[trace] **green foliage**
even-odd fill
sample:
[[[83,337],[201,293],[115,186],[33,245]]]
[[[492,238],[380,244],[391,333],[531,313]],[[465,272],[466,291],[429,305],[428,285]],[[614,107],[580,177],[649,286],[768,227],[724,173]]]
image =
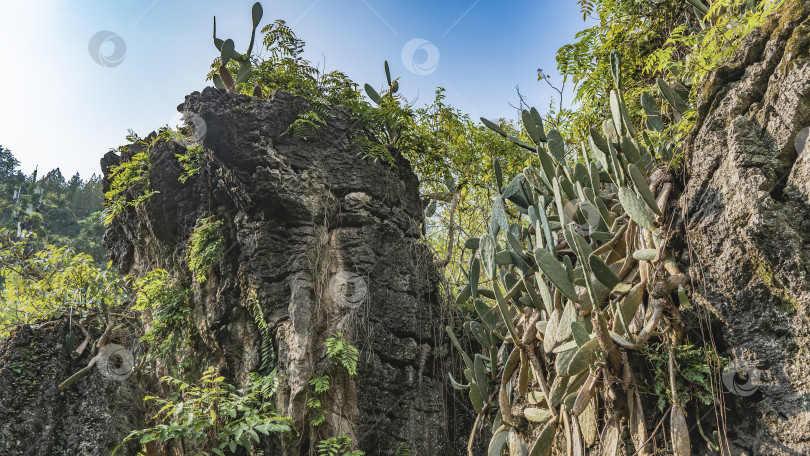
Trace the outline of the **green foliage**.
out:
[[[215,47],[219,50],[221,54],[219,60],[218,73],[212,75],[213,82],[217,88],[226,88],[230,91],[234,92],[241,89],[249,80],[253,70],[252,50],[254,45],[256,30],[260,22],[263,15],[263,10],[260,3],[256,2],[252,7],[252,29],[249,44],[247,50],[243,55],[234,50],[234,41],[230,39],[224,40],[217,38],[216,29],[216,20],[214,16],[213,31],[213,39]],[[231,69],[227,66],[230,62],[239,66],[236,79],[233,78]]]
[[[333,364],[338,364],[343,366],[351,377],[357,374],[357,364],[359,356],[358,350],[347,342],[340,332],[339,332],[326,340],[327,354]],[[328,374],[318,375],[313,374],[309,382],[310,387],[312,387],[312,395],[307,401],[307,406],[311,411],[310,426],[318,426],[326,420],[326,415],[323,409],[322,396],[330,389],[330,378]],[[338,441],[333,439],[327,440],[331,442],[324,448],[334,448]],[[351,449],[351,441],[349,440],[346,449],[347,451]],[[320,452],[321,445],[328,441],[322,441],[318,447]]]
[[[130,146],[120,147],[118,151],[122,158],[122,162],[118,165],[111,167],[108,177],[110,184],[109,190],[104,193],[104,224],[108,225],[128,207],[137,207],[143,204],[146,200],[157,192],[149,189],[149,171],[151,167],[150,153],[151,148],[161,141],[165,141],[171,139],[171,131],[167,129],[162,129],[159,134],[146,139],[141,139],[132,131],[127,139],[135,142],[134,146],[141,150],[126,158],[129,153]]]
[[[213,221],[213,215],[200,220],[188,241],[187,252],[186,256],[189,268],[197,282],[203,284],[207,279],[207,274],[210,269],[224,254],[224,248],[223,221]]]
[[[309,385],[313,387],[313,391],[317,394],[321,394],[325,392],[329,389],[329,375],[322,375],[320,376],[314,376],[309,380]]]
[[[635,422],[630,435],[637,445],[647,445],[645,422],[633,369],[619,351],[643,351],[660,372],[689,381],[669,392],[674,406],[692,395],[704,404],[712,403],[709,377],[718,373],[706,360],[705,353],[690,346],[674,350],[670,359],[669,345],[681,336],[661,316],[679,314],[677,304],[668,296],[686,284],[686,276],[679,271],[662,233],[663,213],[656,199],[667,192],[665,183],[673,158],[662,144],[647,139],[650,133],[638,130],[625,102],[623,63],[619,53],[611,52],[608,66],[612,79],[601,131],[591,127],[578,162],[571,166],[562,134],[554,128],[545,131],[536,110],[523,110],[522,119],[531,144],[514,136],[494,122],[483,121],[492,131],[539,157],[538,167],[528,166],[509,180],[497,158],[494,164],[496,187],[488,225],[467,244],[471,250],[466,283],[456,302],[472,300],[479,319],[463,323],[464,329],[472,334],[486,354],[467,355],[449,326],[447,331],[455,348],[461,352],[467,385],[450,378],[454,388],[468,392],[474,409],[480,414],[495,414],[493,444],[507,440],[498,435],[505,432],[519,436],[509,439],[510,448],[522,438],[523,419],[542,425],[531,454],[550,454],[556,434],[571,427],[570,415],[592,424],[592,438],[584,439],[593,444],[600,428],[617,419],[611,406],[598,415],[590,405],[597,394],[614,403],[609,382],[596,382],[600,378],[621,378]],[[537,361],[529,361],[540,349],[551,359],[544,370]],[[636,260],[634,251],[655,250],[643,260]],[[688,439],[685,429],[673,429],[673,438]],[[523,410],[522,416],[513,415],[513,410]],[[659,84],[665,96],[667,84]]]
[[[98,212],[103,209],[102,178],[96,174],[86,181],[76,174],[66,181],[58,168],[50,171],[40,178],[36,170],[30,175],[26,175],[17,169],[19,162],[9,150],[0,146],[0,228],[6,228],[13,231],[26,231],[37,234],[37,239],[28,239],[41,249],[46,243],[58,246],[71,246],[75,251],[91,254],[95,260],[97,266],[102,267],[106,262],[106,253],[100,244],[103,227]]]
[[[673,347],[678,365],[678,375],[676,383],[681,404],[687,404],[693,399],[704,405],[711,405],[715,400],[712,384],[712,377],[723,370],[729,361],[710,349],[691,345],[679,345]],[[667,347],[660,343],[647,345],[642,352],[650,364],[654,376],[648,383],[654,393],[658,398],[657,405],[659,410],[663,412],[671,396],[669,374],[667,370],[668,357],[667,352]]]
[[[341,364],[347,371],[349,375],[353,376],[357,374],[357,365],[359,357],[359,353],[358,349],[349,344],[339,331],[336,334],[326,340],[327,354],[333,363]]]
[[[263,93],[282,90],[307,99],[313,106],[292,123],[287,131],[306,140],[332,117],[333,106],[343,106],[349,111],[352,125],[360,126],[351,132],[351,139],[365,157],[393,163],[391,152],[398,142],[406,126],[412,125],[411,108],[403,104],[401,96],[397,94],[398,80],[389,80],[388,88],[374,105],[367,102],[359,88],[347,75],[338,71],[323,72],[302,57],[305,42],[297,37],[284,20],[277,20],[262,28],[262,48],[255,55],[251,55],[252,71],[245,83],[235,88],[238,93],[253,94],[257,89]],[[208,77],[216,84],[221,71],[222,56],[213,62]],[[231,62],[225,65],[231,71],[237,71],[237,63]]]
[[[640,97],[655,85],[656,79],[661,78],[683,91],[689,104],[694,106],[702,83],[710,72],[727,63],[739,45],[741,38],[760,25],[784,1],[772,0],[753,2],[746,0],[719,0],[711,2],[704,14],[703,9],[692,6],[701,2],[684,0],[660,2],[641,0],[579,0],[583,14],[596,20],[597,24],[578,33],[576,42],[559,48],[557,57],[558,67],[563,77],[575,84],[577,109],[563,109],[553,115],[557,127],[575,144],[587,140],[588,129],[597,122],[607,107],[611,83],[605,77],[609,71],[609,54],[616,49],[625,59],[622,66],[624,87],[629,111],[634,117],[641,112]],[[677,147],[690,129],[694,119],[689,112],[676,114],[672,109],[663,114],[679,122],[673,123],[667,136]]]
[[[291,130],[296,137],[306,140],[308,136],[312,135],[320,126],[325,126],[326,124],[322,117],[328,117],[328,114],[322,106],[318,106],[320,113],[315,110],[314,109],[300,115],[288,128],[283,134],[288,134]]]
[[[313,374],[312,378],[309,380],[309,384],[312,388],[313,394],[307,401],[307,407],[312,409],[310,421],[310,426],[318,426],[324,422],[326,418],[325,412],[322,408],[321,395],[328,391],[330,387],[329,379],[329,375],[322,375],[318,376]]]
[[[141,339],[149,348],[146,359],[158,359],[163,360],[178,359],[179,363],[168,363],[172,372],[180,372],[190,367],[193,362],[193,343],[191,338],[195,324],[190,320],[191,310],[189,299],[189,291],[176,284],[167,271],[160,269],[155,269],[135,281],[136,299],[132,308],[137,311],[148,312],[151,317],[148,327]]]
[[[273,368],[276,358],[273,343],[273,336],[264,316],[264,312],[254,292],[249,302],[250,311],[260,333],[261,339],[261,362],[259,370],[265,372]]]
[[[175,155],[184,170],[178,179],[181,183],[185,183],[190,179],[199,174],[205,159],[205,153],[203,148],[198,145],[188,145],[185,153]]]
[[[35,234],[23,233],[19,238],[4,228],[0,233],[0,276],[2,283],[0,294],[0,338],[6,337],[14,326],[55,319],[67,315],[75,315],[85,320],[97,315],[105,322],[109,317],[110,309],[118,307],[127,299],[126,281],[108,268],[103,269],[97,267],[93,258],[86,254],[77,253],[69,247],[49,245],[39,248],[35,244]]]
[[[154,442],[160,444],[183,440],[188,455],[203,456],[215,455],[224,456],[226,451],[232,453],[241,447],[250,452],[260,449],[260,435],[281,434],[290,435],[292,427],[290,419],[282,417],[274,411],[272,398],[277,386],[275,371],[266,376],[252,375],[244,388],[238,390],[217,373],[214,368],[208,368],[197,383],[192,384],[173,377],[165,377],[161,380],[174,391],[174,397],[169,400],[151,396],[145,398],[158,412],[151,418],[159,423],[154,426],[131,432],[115,450],[130,441],[138,441],[145,451],[146,444]]]
[[[361,456],[365,454],[362,450],[352,450],[352,439],[345,435],[340,435],[320,441],[317,446],[317,452],[318,456]]]

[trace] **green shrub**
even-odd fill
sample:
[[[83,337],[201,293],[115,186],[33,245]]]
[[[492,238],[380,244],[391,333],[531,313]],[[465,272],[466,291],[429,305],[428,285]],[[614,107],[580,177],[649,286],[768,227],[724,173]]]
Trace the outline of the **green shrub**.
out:
[[[225,450],[232,453],[240,447],[250,452],[259,448],[260,435],[281,434],[291,435],[292,425],[291,420],[278,415],[274,410],[272,398],[277,386],[275,371],[266,376],[252,375],[244,388],[238,390],[218,375],[214,368],[208,368],[197,383],[192,384],[173,377],[165,377],[161,380],[175,392],[173,399],[163,399],[151,396],[145,398],[158,412],[151,418],[159,423],[148,428],[131,432],[112,454],[128,441],[138,441],[144,452],[148,443],[164,444],[182,439],[188,454],[198,456],[225,455]]]

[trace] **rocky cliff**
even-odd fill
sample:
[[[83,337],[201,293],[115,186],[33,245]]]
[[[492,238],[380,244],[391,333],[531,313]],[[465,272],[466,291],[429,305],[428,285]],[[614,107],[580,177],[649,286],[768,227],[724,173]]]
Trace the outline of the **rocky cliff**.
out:
[[[697,124],[687,149],[686,188],[681,199],[688,243],[688,263],[695,299],[707,312],[718,334],[717,346],[734,358],[734,369],[727,371],[726,383],[742,387],[725,400],[730,455],[810,455],[810,269],[810,158],[808,136],[810,124],[810,4],[805,1],[790,1],[766,26],[748,36],[731,64],[715,73],[703,91]]]
[[[413,455],[463,454],[471,412],[456,406],[446,388],[447,346],[441,336],[445,318],[441,308],[436,270],[421,237],[422,207],[416,178],[406,161],[397,157],[393,166],[364,159],[354,138],[358,127],[342,107],[331,108],[328,123],[300,138],[288,127],[313,107],[305,100],[278,91],[265,101],[210,88],[191,94],[180,107],[201,147],[198,173],[182,183],[180,177],[188,174],[176,157],[188,152],[187,143],[171,140],[130,144],[122,153],[108,153],[101,162],[110,189],[112,168],[149,149],[148,188],[154,193],[141,204],[125,208],[108,227],[104,243],[118,270],[138,278],[160,267],[191,292],[195,370],[215,366],[238,386],[266,362],[266,340],[257,323],[256,304],[269,329],[273,366],[279,369],[278,412],[293,419],[297,432],[292,439],[263,441],[269,454],[302,455],[325,437],[346,434],[368,455],[389,455],[404,447]],[[792,0],[762,28],[747,37],[733,62],[715,73],[702,91],[695,129],[686,145],[682,184],[676,203],[679,207],[673,242],[682,243],[680,263],[691,279],[692,309],[683,310],[689,338],[705,340],[735,361],[719,380],[728,392],[718,399],[720,416],[689,417],[724,435],[723,455],[810,455],[810,155],[810,3]],[[117,381],[92,373],[61,393],[55,385],[86,364],[88,355],[76,360],[61,346],[69,326],[57,322],[18,329],[0,350],[0,455],[54,454],[106,455],[132,429],[144,425],[143,394],[157,387],[152,376],[137,374]],[[204,219],[221,222],[222,255],[207,271],[207,281],[196,280],[189,268],[189,240]],[[326,353],[326,339],[339,334],[360,349],[357,376],[332,363]],[[331,376],[330,394],[322,400],[327,422],[311,427],[306,402],[311,395],[310,378],[323,373]],[[691,429],[693,451],[706,454],[702,430]]]
[[[356,128],[343,108],[333,108],[328,124],[300,139],[288,127],[311,107],[307,101],[277,91],[267,101],[209,88],[189,95],[179,108],[197,133],[205,154],[199,174],[184,184],[178,181],[183,169],[174,155],[185,153],[185,146],[169,140],[150,147],[149,189],[156,191],[143,205],[118,215],[105,233],[105,247],[120,272],[138,277],[159,267],[190,286],[198,339],[195,346],[199,366],[216,366],[238,384],[260,367],[261,338],[249,303],[258,302],[273,339],[280,382],[277,403],[279,413],[291,417],[300,435],[281,443],[282,454],[298,455],[326,437],[346,434],[367,454],[392,454],[400,446],[417,455],[450,454],[454,430],[448,419],[441,341],[442,325],[436,274],[430,253],[421,240],[422,207],[416,178],[404,159],[392,166],[363,158],[351,136]],[[193,280],[187,264],[188,240],[200,220],[209,217],[222,223],[224,255],[213,266],[205,283]],[[339,332],[361,351],[356,377],[330,365],[324,341]],[[328,420],[317,428],[308,425],[306,400],[312,395],[309,379],[326,373],[331,377],[330,396],[322,399]],[[133,143],[122,156],[110,153],[101,161],[105,171],[146,147]]]

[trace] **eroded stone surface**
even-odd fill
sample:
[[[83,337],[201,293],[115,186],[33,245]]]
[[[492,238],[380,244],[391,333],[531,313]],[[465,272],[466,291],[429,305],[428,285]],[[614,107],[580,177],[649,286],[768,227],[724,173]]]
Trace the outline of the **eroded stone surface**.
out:
[[[192,287],[195,319],[200,336],[196,349],[201,366],[216,365],[238,383],[260,366],[260,339],[249,309],[250,298],[255,295],[273,332],[281,382],[278,395],[278,412],[293,418],[301,435],[283,443],[284,454],[300,455],[300,449],[327,437],[347,434],[368,454],[391,454],[401,445],[415,455],[451,454],[456,431],[447,412],[441,340],[442,328],[436,274],[429,251],[421,242],[421,207],[417,180],[406,161],[398,159],[395,167],[362,158],[351,138],[354,129],[345,110],[335,107],[327,124],[302,140],[286,130],[299,114],[309,111],[309,102],[278,91],[266,101],[210,88],[189,95],[179,108],[205,121],[205,164],[199,176],[184,184],[177,182],[182,170],[174,156],[185,150],[178,143],[164,142],[152,147],[151,190],[159,191],[143,205],[118,216],[106,231],[105,244],[112,260],[123,273],[139,276],[159,266]],[[203,286],[193,282],[185,261],[187,240],[199,219],[212,215],[225,223],[226,253]],[[324,341],[340,330],[360,351],[359,374],[353,378],[328,362]],[[339,413],[317,428],[308,427],[305,402],[311,395],[310,379],[313,373],[331,375],[330,395],[322,398],[325,408]],[[355,275],[350,290],[338,283],[349,297],[330,294],[330,281],[341,274]],[[120,158],[111,152],[102,160],[106,173]],[[129,154],[141,151],[140,146],[131,146]]]
[[[739,369],[759,377],[757,394],[726,397],[730,454],[787,455],[810,454],[810,272],[810,158],[804,147],[810,116],[810,3],[791,0],[766,26],[746,38],[733,63],[717,72],[703,91],[696,129],[687,150],[687,187],[681,199],[692,257],[690,269],[696,300],[722,322],[718,346],[733,356]]]
[[[95,368],[64,391],[59,391],[57,386],[85,366],[93,356],[88,349],[81,357],[73,358],[66,347],[67,321],[58,320],[36,328],[26,326],[16,329],[0,347],[0,454],[7,456],[59,456],[63,455],[108,456],[132,430],[144,426],[144,417],[142,380],[136,374],[122,380],[103,376]],[[118,454],[136,454],[137,444],[121,447]],[[74,324],[74,337],[81,338],[78,327]],[[91,333],[97,338],[102,331],[90,328]]]

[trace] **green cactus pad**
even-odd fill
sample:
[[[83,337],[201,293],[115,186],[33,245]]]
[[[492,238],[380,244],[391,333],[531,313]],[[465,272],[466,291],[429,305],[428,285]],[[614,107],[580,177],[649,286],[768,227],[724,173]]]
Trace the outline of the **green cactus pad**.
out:
[[[563,266],[559,262],[556,257],[546,250],[537,248],[534,252],[536,262],[547,278],[559,289],[562,294],[572,300],[577,301],[577,295],[573,285],[569,279],[569,275]]]
[[[634,221],[639,225],[651,231],[655,230],[655,226],[652,219],[647,210],[647,205],[638,198],[632,190],[626,187],[620,187],[618,194],[620,203],[630,217]]]

